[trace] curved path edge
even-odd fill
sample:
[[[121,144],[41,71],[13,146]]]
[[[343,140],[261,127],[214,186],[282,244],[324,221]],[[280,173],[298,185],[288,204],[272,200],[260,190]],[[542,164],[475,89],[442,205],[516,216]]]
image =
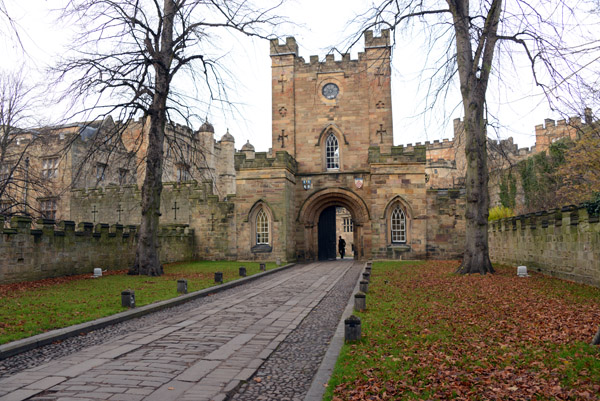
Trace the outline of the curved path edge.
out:
[[[291,263],[286,265],[250,276],[231,281],[220,285],[207,288],[166,300],[135,308],[122,312],[87,322],[54,330],[11,342],[6,344],[0,345],[0,360],[46,345],[85,333],[128,320],[143,316],[147,314],[182,304],[198,298],[205,297],[255,280],[265,276],[285,270],[295,265],[295,263]]]
[[[330,379],[345,340],[345,325],[344,321],[353,313],[354,301],[354,294],[358,291],[361,279],[363,279],[360,273],[354,288],[351,294],[345,309],[342,314],[339,322],[326,353],[323,358],[322,362],[314,377],[311,385],[303,401],[321,401],[325,392],[326,386]]]

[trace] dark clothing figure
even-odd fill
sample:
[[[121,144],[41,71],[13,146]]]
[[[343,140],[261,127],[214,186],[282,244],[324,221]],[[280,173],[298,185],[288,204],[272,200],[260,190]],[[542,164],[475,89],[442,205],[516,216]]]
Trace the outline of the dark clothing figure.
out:
[[[344,258],[345,252],[346,242],[340,235],[338,243],[338,250],[342,259]]]

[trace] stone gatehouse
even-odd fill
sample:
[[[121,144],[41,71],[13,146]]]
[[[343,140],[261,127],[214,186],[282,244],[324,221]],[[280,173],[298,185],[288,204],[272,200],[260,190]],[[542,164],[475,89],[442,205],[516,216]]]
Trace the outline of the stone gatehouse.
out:
[[[233,136],[227,133],[212,147],[220,149],[214,182],[190,183],[166,183],[163,192],[161,224],[189,224],[195,235],[196,257],[250,260],[309,260],[334,258],[337,252],[336,215],[345,208],[346,240],[348,249],[357,258],[460,258],[464,243],[463,196],[459,189],[446,190],[432,189],[426,185],[426,146],[394,147],[391,100],[389,31],[383,31],[380,36],[365,32],[365,47],[356,60],[345,54],[339,61],[329,54],[323,62],[313,55],[308,62],[299,56],[297,43],[290,37],[283,43],[271,41],[272,78],[272,150],[257,153],[249,142],[235,152]],[[71,203],[71,220],[112,222],[116,219],[122,224],[136,224],[139,214],[139,191],[134,187],[111,188],[73,191]],[[206,122],[196,135],[212,135],[214,128]]]

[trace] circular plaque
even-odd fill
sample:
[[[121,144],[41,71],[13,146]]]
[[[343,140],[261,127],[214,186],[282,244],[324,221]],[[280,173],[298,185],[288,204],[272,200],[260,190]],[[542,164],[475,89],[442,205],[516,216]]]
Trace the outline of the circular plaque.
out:
[[[336,84],[332,83],[327,83],[327,84],[323,86],[322,91],[323,96],[328,99],[334,99],[338,96],[339,92],[339,88]]]

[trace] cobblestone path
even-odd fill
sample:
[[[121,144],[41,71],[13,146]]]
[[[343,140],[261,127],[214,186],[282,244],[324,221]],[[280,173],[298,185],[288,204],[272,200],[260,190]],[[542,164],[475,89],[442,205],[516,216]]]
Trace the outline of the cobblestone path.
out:
[[[339,261],[298,266],[242,288],[229,290],[225,295],[200,307],[167,316],[161,321],[102,344],[86,348],[67,356],[0,380],[0,401],[41,400],[75,401],[80,400],[223,400],[234,393],[243,383],[251,378],[275,350],[351,269],[353,261]]]

